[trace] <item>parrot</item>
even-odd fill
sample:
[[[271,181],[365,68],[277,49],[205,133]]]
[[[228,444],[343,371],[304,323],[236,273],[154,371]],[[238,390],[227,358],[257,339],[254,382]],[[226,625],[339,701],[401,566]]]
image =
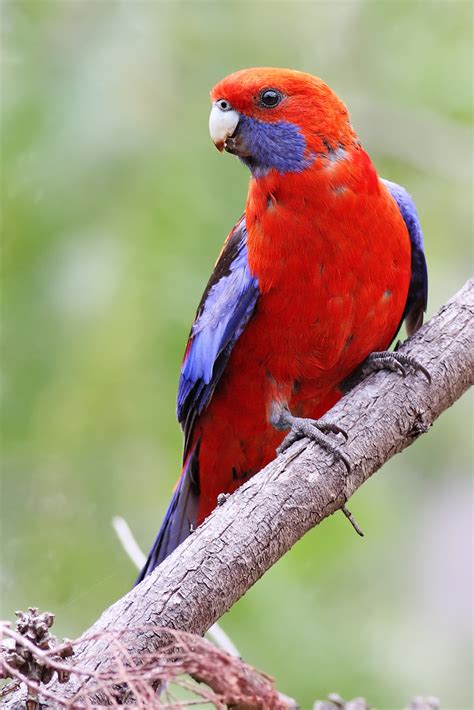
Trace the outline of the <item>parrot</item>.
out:
[[[177,399],[177,416],[184,434],[182,471],[161,527],[136,583],[138,584],[199,526],[217,505],[220,494],[230,494],[297,440],[307,436],[350,469],[350,462],[343,450],[345,431],[324,416],[344,394],[345,384],[359,367],[366,373],[385,368],[405,374],[408,368],[424,368],[413,359],[396,351],[387,352],[404,321],[409,336],[421,326],[427,305],[428,279],[422,232],[414,201],[404,188],[380,177],[357,137],[344,103],[322,79],[301,71],[265,67],[239,70],[220,81],[211,91],[210,136],[218,150],[235,156],[251,171],[245,210],[227,238],[197,309],[182,362]]]

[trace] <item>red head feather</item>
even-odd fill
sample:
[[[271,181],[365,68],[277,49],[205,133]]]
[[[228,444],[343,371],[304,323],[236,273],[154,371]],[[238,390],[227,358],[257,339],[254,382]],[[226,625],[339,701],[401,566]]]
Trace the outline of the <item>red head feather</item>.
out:
[[[219,82],[211,91],[211,100],[215,102],[223,99],[230,103],[233,109],[242,114],[260,121],[273,123],[283,121],[296,125],[304,136],[308,149],[314,152],[325,150],[328,144],[335,149],[341,144],[346,146],[357,139],[350,123],[347,108],[332,90],[319,78],[307,73],[288,69],[266,68],[250,68],[233,73]],[[277,106],[270,108],[262,105],[261,98],[264,90],[273,89],[279,92],[282,98]]]

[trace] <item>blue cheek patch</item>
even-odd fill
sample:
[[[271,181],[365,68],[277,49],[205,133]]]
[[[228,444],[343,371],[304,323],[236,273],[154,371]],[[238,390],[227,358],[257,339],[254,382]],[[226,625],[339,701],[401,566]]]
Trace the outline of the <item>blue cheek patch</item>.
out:
[[[289,172],[300,172],[311,166],[315,158],[314,154],[308,157],[306,153],[306,142],[303,135],[295,124],[284,121],[273,123],[268,123],[242,115],[239,122],[239,132],[244,139],[246,147],[250,153],[251,157],[241,157],[242,162],[247,165],[255,176],[264,176],[270,169],[275,169],[282,174]]]

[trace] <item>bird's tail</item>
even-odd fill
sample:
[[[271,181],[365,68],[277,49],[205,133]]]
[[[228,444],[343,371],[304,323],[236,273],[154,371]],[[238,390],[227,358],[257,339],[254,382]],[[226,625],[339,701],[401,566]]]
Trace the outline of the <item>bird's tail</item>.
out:
[[[190,533],[195,528],[198,514],[199,490],[198,459],[199,443],[198,441],[189,452],[161,527],[155,540],[146,562],[137,579],[135,585],[139,583],[159,565]]]

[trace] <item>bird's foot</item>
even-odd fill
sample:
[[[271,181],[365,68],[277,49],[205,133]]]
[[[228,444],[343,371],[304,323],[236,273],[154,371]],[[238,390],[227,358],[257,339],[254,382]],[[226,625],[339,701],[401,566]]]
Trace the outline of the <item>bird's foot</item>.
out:
[[[336,460],[341,460],[349,472],[351,469],[351,465],[348,459],[337,444],[327,434],[341,434],[347,440],[348,436],[346,432],[340,427],[332,422],[322,419],[316,420],[297,417],[293,416],[286,408],[281,408],[276,415],[271,417],[271,422],[276,429],[281,430],[291,429],[290,431],[279,446],[276,451],[278,455],[284,452],[294,443],[303,438],[307,438],[315,442],[325,450],[331,453]]]
[[[392,352],[390,351],[372,352],[366,359],[342,384],[341,389],[346,393],[366,377],[375,372],[386,369],[399,374],[404,377],[408,374],[408,371],[421,372],[426,378],[429,383],[431,383],[431,376],[428,370],[414,358],[396,350]]]

